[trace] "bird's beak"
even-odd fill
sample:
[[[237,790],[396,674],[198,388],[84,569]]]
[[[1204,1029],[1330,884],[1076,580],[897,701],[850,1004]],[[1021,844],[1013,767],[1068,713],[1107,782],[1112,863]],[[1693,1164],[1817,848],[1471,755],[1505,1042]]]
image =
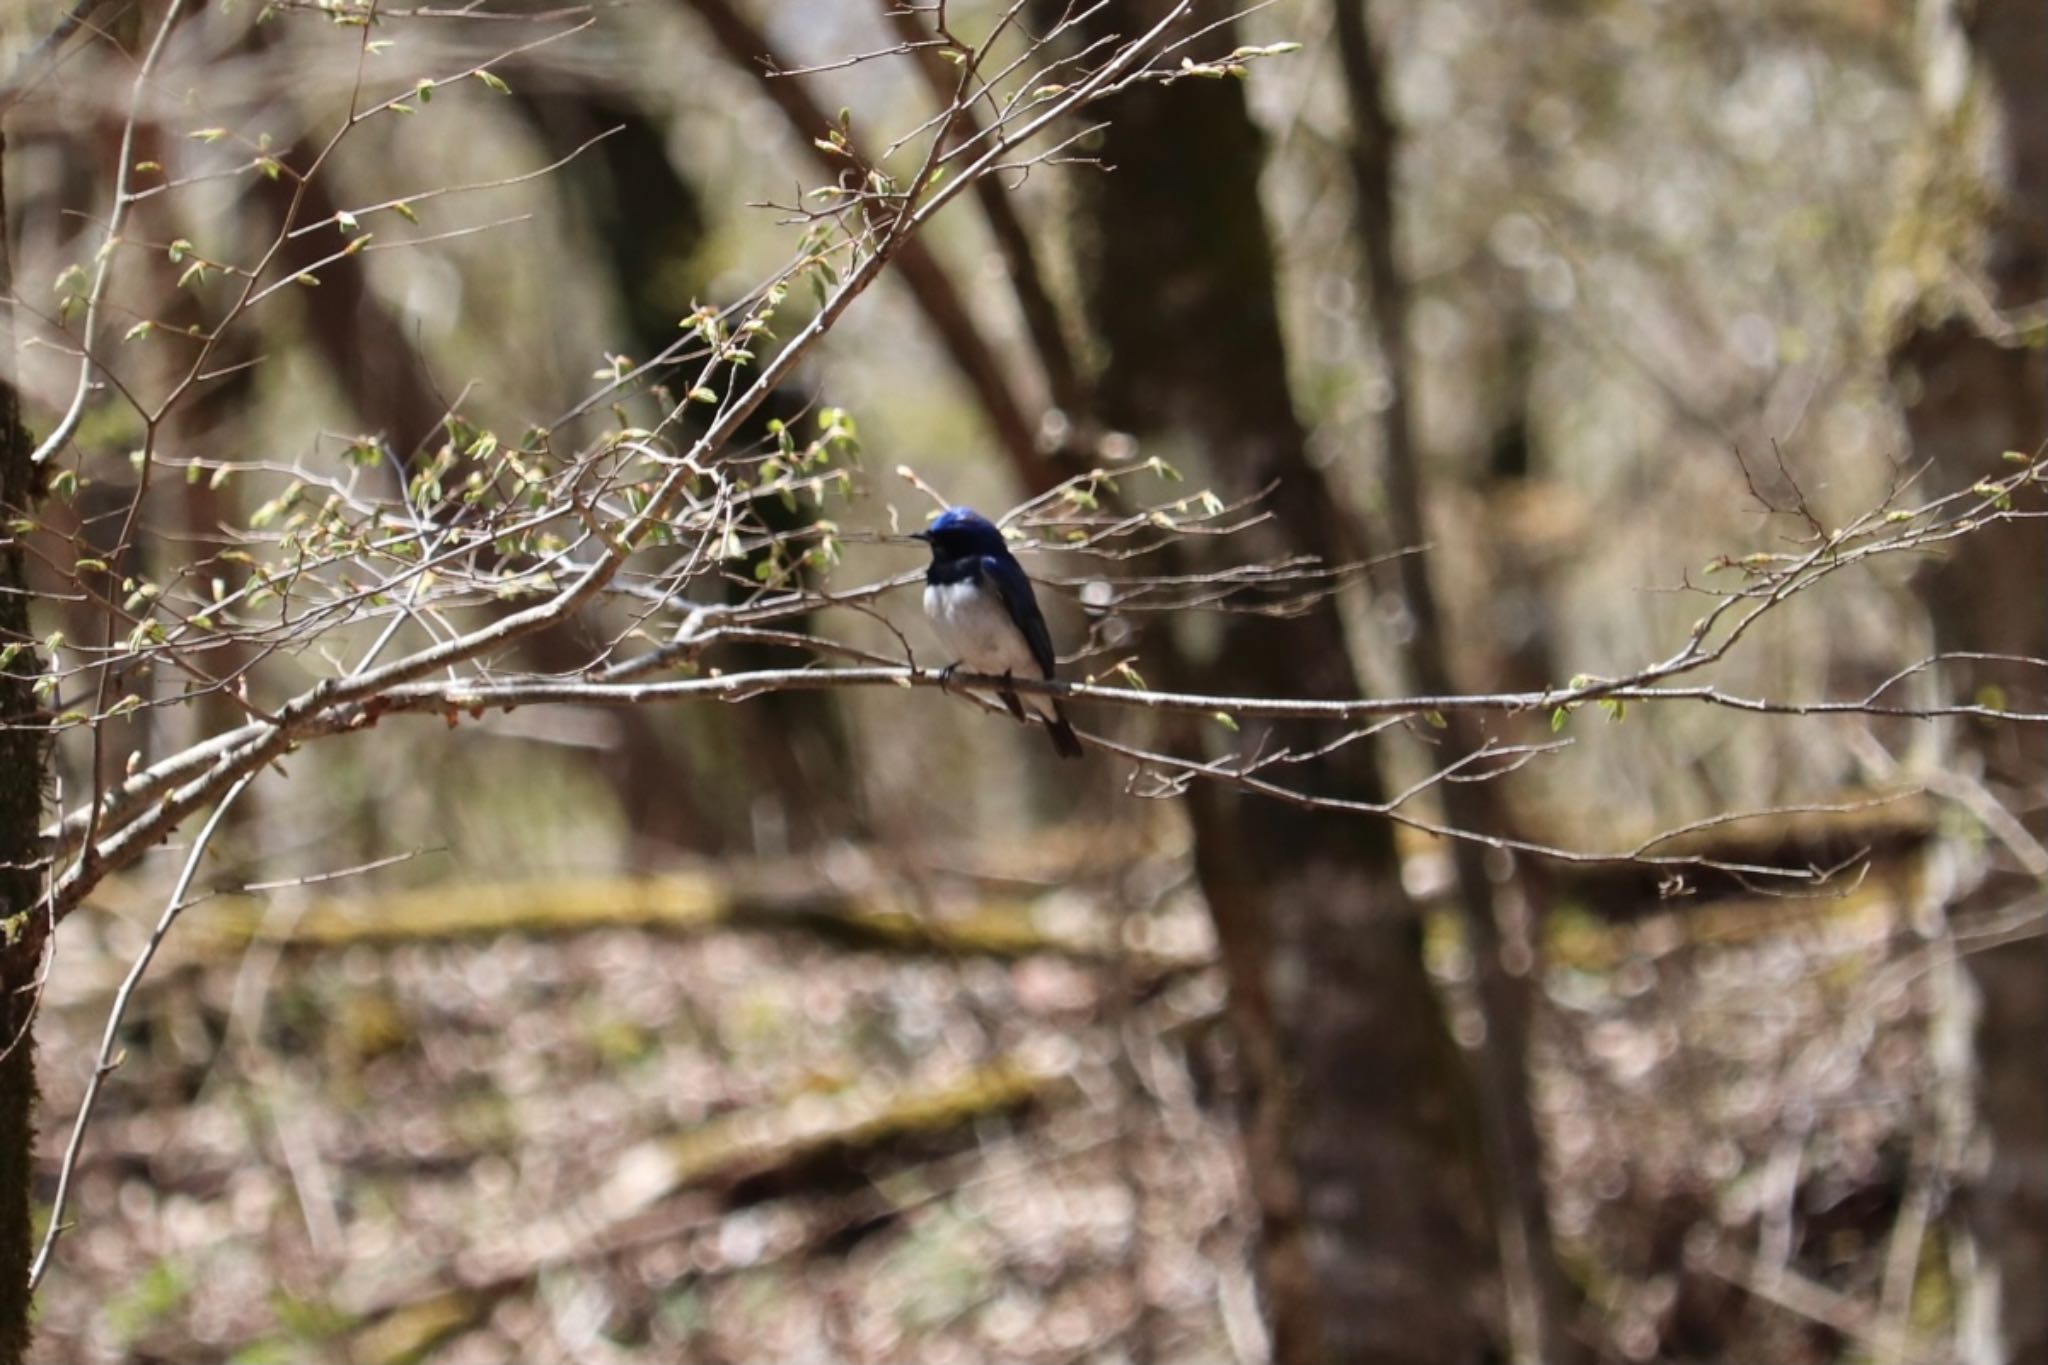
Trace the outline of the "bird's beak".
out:
[[[907,534],[909,539],[929,544],[931,540],[931,535],[929,531],[920,531]]]

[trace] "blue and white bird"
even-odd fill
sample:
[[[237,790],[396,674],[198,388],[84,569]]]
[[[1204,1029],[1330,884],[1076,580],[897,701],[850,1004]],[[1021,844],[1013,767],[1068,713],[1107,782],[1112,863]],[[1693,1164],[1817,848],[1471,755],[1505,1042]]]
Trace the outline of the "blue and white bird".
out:
[[[996,676],[1033,675],[1052,680],[1055,670],[1055,657],[1049,632],[1027,575],[997,527],[968,507],[951,507],[911,538],[927,542],[932,552],[923,599],[925,609],[943,643],[957,655],[956,667]],[[1055,748],[1062,757],[1079,758],[1085,751],[1055,698],[1043,695],[1021,696],[1007,687],[999,695],[1020,722],[1027,721],[1026,708],[1047,726]]]

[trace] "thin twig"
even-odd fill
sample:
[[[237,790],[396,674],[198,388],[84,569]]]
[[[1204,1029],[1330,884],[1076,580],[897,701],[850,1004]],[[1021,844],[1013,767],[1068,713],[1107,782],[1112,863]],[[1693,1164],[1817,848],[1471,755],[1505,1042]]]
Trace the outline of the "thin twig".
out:
[[[29,1272],[29,1290],[33,1292],[46,1272],[56,1244],[65,1227],[63,1216],[86,1133],[104,1083],[124,1059],[117,1051],[119,1032],[131,999],[171,929],[187,905],[187,894],[204,854],[228,809],[254,779],[254,772],[238,778],[215,807],[188,851],[182,870],[151,933],[129,968],[110,1006],[94,1068],[81,1101],[59,1169],[57,1186],[44,1238]]]

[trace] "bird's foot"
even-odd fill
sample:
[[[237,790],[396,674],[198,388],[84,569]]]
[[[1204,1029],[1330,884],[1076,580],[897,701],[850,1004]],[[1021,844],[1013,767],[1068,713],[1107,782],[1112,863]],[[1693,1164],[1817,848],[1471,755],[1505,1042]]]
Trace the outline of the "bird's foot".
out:
[[[942,693],[949,692],[951,687],[952,679],[961,666],[960,661],[955,661],[941,668],[938,673],[938,681]]]
[[[1029,723],[1020,699],[1014,688],[1014,678],[1012,670],[1006,670],[1003,676],[1003,684],[999,691],[1001,698],[1016,720],[1021,723]]]

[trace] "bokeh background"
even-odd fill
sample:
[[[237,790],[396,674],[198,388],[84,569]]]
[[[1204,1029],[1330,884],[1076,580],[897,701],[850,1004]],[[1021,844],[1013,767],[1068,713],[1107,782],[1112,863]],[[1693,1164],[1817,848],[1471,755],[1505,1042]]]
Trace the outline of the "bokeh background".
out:
[[[189,914],[132,1007],[38,1324],[41,1359],[196,1361],[1305,1360],[1260,1304],[1274,1209],[1258,1146],[1273,1077],[1338,1135],[1302,1168],[1362,1163],[1364,1189],[1427,1165],[1458,1216],[1405,1224],[1415,1282],[1382,1280],[1374,1315],[1417,1324],[1413,1341],[1335,1339],[1332,1359],[1501,1359],[1513,1334],[1473,1088],[1508,1066],[1533,1136],[1570,1353],[1627,1360],[1994,1360],[1999,1323],[2024,1360],[2024,1260],[1965,1193],[2041,1199],[1996,1183],[1985,1076],[2041,1041],[2032,919],[1999,871],[2032,821],[2032,745],[1985,725],[1742,715],[1710,707],[1573,713],[1561,748],[1486,787],[1486,829],[1572,850],[1614,850],[1721,815],[1688,848],[1776,868],[1848,868],[1824,889],[1489,853],[1501,942],[1475,941],[1447,843],[1363,817],[1333,835],[1274,802],[1191,810],[1106,754],[1062,766],[1038,735],[934,691],[882,689],[625,710],[527,709],[460,728],[412,721],[297,754],[250,789],[201,878],[223,893]],[[858,419],[863,464],[827,514],[849,532],[837,585],[913,570],[929,499],[895,469],[992,513],[1028,497],[1034,463],[1173,464],[1194,486],[1242,484],[1269,436],[1300,448],[1281,531],[1334,512],[1355,558],[1424,546],[1437,602],[1384,563],[1292,626],[1104,617],[1059,554],[1030,558],[1074,677],[1131,660],[1156,683],[1230,677],[1227,647],[1264,651],[1238,691],[1322,687],[1289,640],[1318,630],[1372,693],[1533,691],[1637,670],[1678,648],[1722,565],[1865,515],[1910,479],[1915,500],[1999,474],[2040,442],[2036,293],[2006,262],[2044,249],[2024,201],[2017,70],[2042,44],[1903,0],[1389,0],[1371,5],[1399,298],[1376,297],[1342,1],[1279,0],[1237,17],[1210,45],[1299,43],[1230,79],[1141,90],[1061,161],[1002,178],[1008,226],[965,198],[932,226],[922,284],[896,271],[830,333],[777,410],[838,406]],[[785,206],[821,175],[791,87],[880,146],[930,115],[933,91],[912,53],[837,66],[902,41],[904,17],[851,1],[640,0],[578,12],[505,4],[517,20],[392,15],[389,81],[588,24],[497,66],[509,95],[473,83],[350,136],[319,185],[328,207],[416,198],[425,241],[357,259],[265,310],[240,344],[251,368],[186,410],[166,439],[178,451],[319,466],[356,432],[418,447],[453,399],[508,431],[548,420],[675,337],[678,318],[749,291],[794,249]],[[1942,615],[1958,591],[2043,627],[2029,541],[2004,562],[1881,558],[1777,609],[1709,678],[1744,696],[1854,698],[1938,647],[2043,651]],[[8,116],[7,223],[24,312],[95,239],[135,55],[161,4],[111,7],[45,62]],[[1378,969],[1316,951],[1351,893],[1306,879],[1278,889],[1279,1071],[1233,1015],[1235,938],[1203,858],[1227,824],[1256,850],[1375,848],[1421,993],[1381,997],[1406,1023],[1382,1032],[1342,1003]],[[316,146],[357,76],[356,37],[311,8],[213,5],[184,21],[165,87],[200,120]],[[176,870],[175,848],[107,889],[60,933],[41,1023],[47,1164],[53,1172],[111,995]],[[277,185],[247,174],[137,209],[136,235],[257,247],[278,222]],[[1944,346],[1991,336],[2031,399],[1968,389],[1975,428],[1942,434]],[[97,403],[78,439],[103,510],[124,505],[133,414]],[[149,515],[198,535],[248,509],[199,485],[153,490]],[[1373,742],[1389,790],[1430,773],[1444,739],[1420,723]],[[62,408],[70,362],[31,346],[21,376],[38,431]],[[2022,953],[2009,997],[1965,965],[1979,913]],[[101,761],[168,753],[196,723],[173,710],[136,719]],[[2029,696],[2027,670],[1916,678],[1911,695]],[[11,64],[62,12],[38,1],[0,15],[0,56]],[[1175,741],[1169,722],[1100,710],[1083,723],[1141,746]],[[815,628],[868,649],[901,651],[888,625],[828,611]],[[910,588],[878,604],[925,662],[939,662]],[[1496,949],[1524,1014],[1505,1040],[1483,990]],[[185,126],[167,118],[137,151],[176,164]],[[1006,6],[952,3],[956,28],[984,31]],[[1498,721],[1497,738],[1551,738],[1549,715]],[[1421,472],[1420,524],[1401,503],[1394,460]],[[1473,815],[1433,790],[1414,809],[1458,825]],[[1052,326],[1019,287],[1020,231]],[[67,748],[59,771],[77,791],[93,757]],[[1264,239],[1225,252],[1189,223]],[[1370,1117],[1415,1112],[1442,1144]],[[1395,307],[1404,363],[1374,326]]]

